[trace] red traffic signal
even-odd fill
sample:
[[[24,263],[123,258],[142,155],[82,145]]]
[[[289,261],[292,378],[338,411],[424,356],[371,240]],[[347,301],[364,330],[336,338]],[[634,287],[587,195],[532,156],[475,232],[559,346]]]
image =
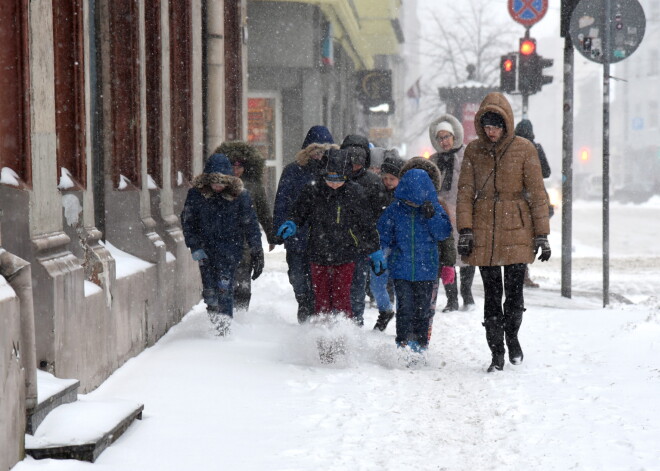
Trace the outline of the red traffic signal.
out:
[[[500,66],[500,88],[502,92],[509,93],[517,92],[517,63],[518,55],[515,53],[511,53],[501,57]]]
[[[536,53],[536,42],[534,39],[526,38],[521,38],[520,41],[519,52],[524,56],[530,56]]]

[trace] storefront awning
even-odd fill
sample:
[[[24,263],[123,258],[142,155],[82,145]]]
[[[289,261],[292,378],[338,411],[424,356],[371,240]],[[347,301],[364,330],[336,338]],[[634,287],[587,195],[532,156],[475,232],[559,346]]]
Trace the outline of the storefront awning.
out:
[[[393,55],[398,53],[400,43],[404,41],[398,21],[399,11],[401,7],[401,0],[270,0],[272,1],[304,3],[318,6],[328,21],[333,24],[335,39],[340,42],[353,61],[357,69],[374,69],[374,55]]]

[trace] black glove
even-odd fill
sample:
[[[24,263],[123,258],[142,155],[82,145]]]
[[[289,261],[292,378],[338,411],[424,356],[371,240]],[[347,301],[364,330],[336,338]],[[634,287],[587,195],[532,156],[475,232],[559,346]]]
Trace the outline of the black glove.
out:
[[[546,235],[535,236],[534,242],[535,244],[535,254],[538,254],[539,248],[541,251],[541,253],[537,260],[544,262],[549,260],[551,256],[551,249]]]
[[[435,214],[435,209],[430,201],[426,201],[422,204],[421,209],[423,216],[428,219],[432,218]]]
[[[471,229],[463,229],[460,231],[459,238],[457,248],[458,254],[464,256],[469,256],[472,252],[474,245],[474,240],[473,233]]]
[[[252,273],[252,280],[256,280],[261,274],[263,270],[264,266],[264,255],[263,250],[261,248],[251,251],[251,260],[250,264]]]

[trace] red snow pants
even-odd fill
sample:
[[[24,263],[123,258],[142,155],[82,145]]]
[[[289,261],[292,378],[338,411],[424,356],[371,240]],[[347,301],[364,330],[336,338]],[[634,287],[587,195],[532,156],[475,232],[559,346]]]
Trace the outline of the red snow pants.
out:
[[[312,281],[315,297],[315,314],[326,314],[342,312],[349,318],[353,317],[350,294],[355,264],[354,262],[338,265],[323,265],[311,264],[311,273]]]

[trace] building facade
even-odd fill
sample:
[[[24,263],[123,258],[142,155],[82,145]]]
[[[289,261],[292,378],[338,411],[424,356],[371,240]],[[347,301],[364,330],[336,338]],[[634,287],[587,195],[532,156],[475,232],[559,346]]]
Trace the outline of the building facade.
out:
[[[326,125],[338,143],[348,134],[361,134],[370,138],[374,144],[388,147],[400,145],[393,127],[397,120],[398,104],[394,100],[404,95],[396,91],[403,88],[399,51],[403,38],[399,22],[401,0],[313,0],[301,1],[279,0],[248,0],[248,124],[248,140],[259,148],[267,162],[266,189],[272,201],[283,166],[293,161],[309,128],[315,125]],[[370,71],[382,72],[391,77],[391,89],[389,95],[393,113],[375,113],[359,99],[359,81]]]
[[[191,179],[202,171],[205,155],[223,140],[246,137],[246,2],[241,0],[57,0],[0,0],[0,35],[3,40],[0,68],[0,347],[0,469],[8,469],[23,457],[26,412],[37,400],[36,368],[46,370],[58,377],[79,379],[83,393],[94,389],[123,363],[154,343],[201,299],[199,273],[184,243],[179,217]],[[116,254],[126,254],[142,262],[141,269],[125,270]]]
[[[613,80],[614,98],[611,118],[612,128],[612,197],[623,200],[642,201],[655,194],[660,194],[660,141],[657,136],[660,131],[660,0],[640,0],[646,19],[645,35],[639,47],[632,55],[615,66],[612,75],[623,80]]]

